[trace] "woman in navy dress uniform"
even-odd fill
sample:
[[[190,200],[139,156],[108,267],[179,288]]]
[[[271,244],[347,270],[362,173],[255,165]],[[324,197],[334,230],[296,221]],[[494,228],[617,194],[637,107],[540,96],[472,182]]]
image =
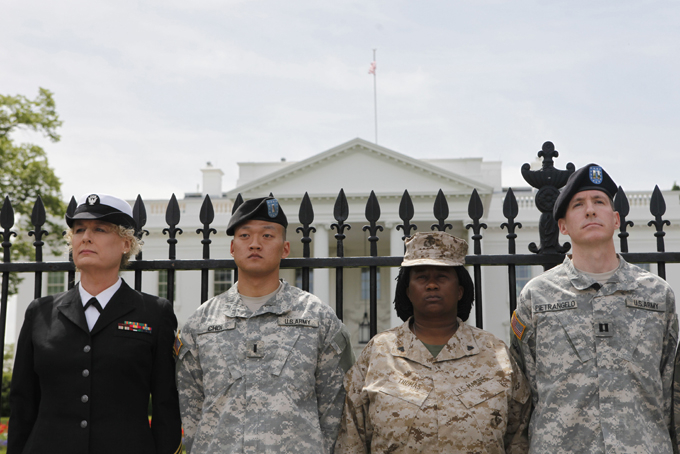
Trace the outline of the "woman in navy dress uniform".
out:
[[[91,194],[81,198],[73,216],[65,216],[69,229],[67,236],[75,265],[80,272],[80,283],[69,291],[35,300],[28,306],[18,342],[10,395],[11,411],[8,434],[8,454],[56,453],[91,454],[125,453],[130,454],[172,454],[181,452],[181,422],[174,373],[173,343],[177,322],[170,303],[166,300],[132,290],[119,276],[120,269],[141,247],[134,235],[136,226],[129,203],[118,198],[103,194]],[[147,415],[150,395],[152,399],[152,421],[150,425]]]

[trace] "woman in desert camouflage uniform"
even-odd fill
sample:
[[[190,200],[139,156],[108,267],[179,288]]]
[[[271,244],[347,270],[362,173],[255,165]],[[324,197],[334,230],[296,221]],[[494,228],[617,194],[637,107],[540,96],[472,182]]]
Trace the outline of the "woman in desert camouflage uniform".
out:
[[[341,430],[336,447],[336,453],[525,453],[529,450],[526,431],[530,413],[530,391],[526,381],[503,342],[491,334],[463,323],[468,318],[474,296],[473,283],[463,265],[467,249],[466,241],[443,232],[417,233],[406,240],[406,253],[398,278],[395,307],[404,324],[375,336],[367,345],[356,363],[346,375],[344,384],[347,392]]]

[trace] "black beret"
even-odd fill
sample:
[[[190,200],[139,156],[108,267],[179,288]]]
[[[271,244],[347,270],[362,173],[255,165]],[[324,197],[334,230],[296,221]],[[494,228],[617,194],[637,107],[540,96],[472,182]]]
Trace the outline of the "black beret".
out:
[[[556,221],[565,216],[568,205],[574,195],[582,191],[597,190],[604,192],[611,200],[616,195],[618,188],[607,172],[600,166],[594,163],[592,163],[579,169],[571,174],[565,186],[558,197],[553,208],[553,216]]]
[[[244,222],[252,220],[261,220],[279,224],[286,228],[288,224],[287,219],[283,211],[276,198],[270,196],[247,200],[240,205],[232,215],[227,227],[227,234],[233,236],[236,227]]]
[[[125,200],[109,195],[100,193],[98,194],[88,194],[81,196],[73,216],[65,215],[66,222],[69,227],[73,227],[74,220],[99,220],[108,222],[128,228],[136,229],[137,228],[130,205]]]

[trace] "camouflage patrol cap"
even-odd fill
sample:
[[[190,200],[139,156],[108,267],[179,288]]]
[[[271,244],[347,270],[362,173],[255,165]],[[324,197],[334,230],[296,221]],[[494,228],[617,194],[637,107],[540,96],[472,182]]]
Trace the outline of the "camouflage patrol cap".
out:
[[[594,163],[590,163],[571,174],[565,186],[555,202],[553,209],[553,216],[556,221],[565,216],[568,206],[574,195],[582,191],[597,190],[605,193],[612,200],[619,189],[607,172],[600,166]]]
[[[404,259],[400,267],[429,266],[443,266],[452,267],[465,265],[465,256],[467,255],[468,245],[466,241],[441,231],[435,231],[431,232],[419,232],[405,240],[406,250]]]
[[[227,227],[227,235],[233,236],[237,226],[247,221],[254,220],[261,220],[279,224],[286,228],[288,224],[286,217],[276,198],[269,196],[267,197],[256,198],[245,201],[241,204],[232,215]]]

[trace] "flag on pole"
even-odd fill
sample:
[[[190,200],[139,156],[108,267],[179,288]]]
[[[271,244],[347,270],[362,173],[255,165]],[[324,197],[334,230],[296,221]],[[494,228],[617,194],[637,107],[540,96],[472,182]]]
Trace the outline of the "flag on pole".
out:
[[[376,73],[376,63],[377,62],[373,61],[370,66],[368,73],[368,74],[372,74],[375,75]]]

